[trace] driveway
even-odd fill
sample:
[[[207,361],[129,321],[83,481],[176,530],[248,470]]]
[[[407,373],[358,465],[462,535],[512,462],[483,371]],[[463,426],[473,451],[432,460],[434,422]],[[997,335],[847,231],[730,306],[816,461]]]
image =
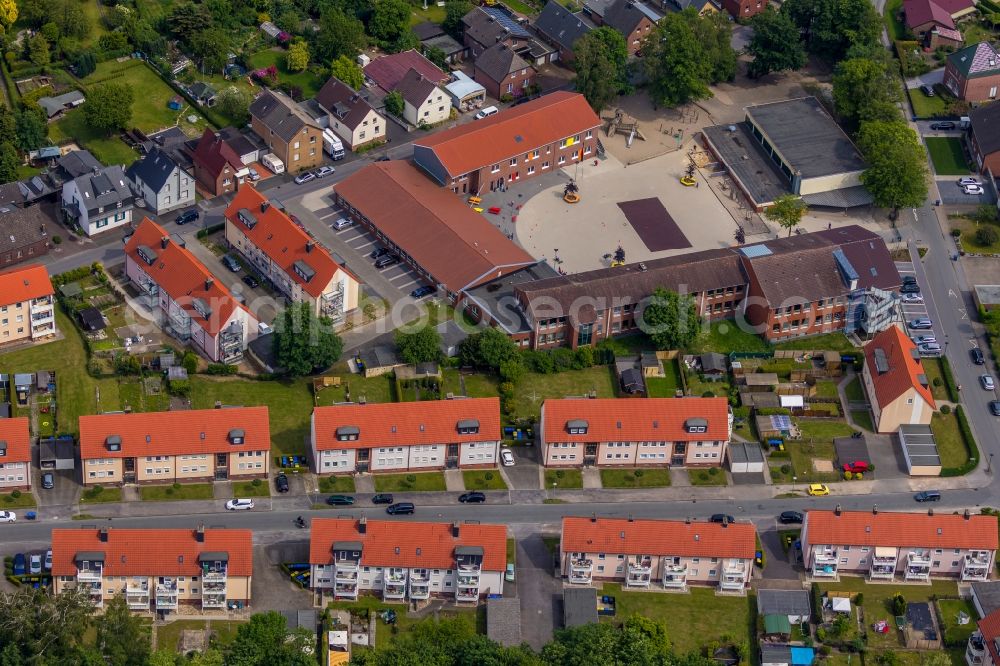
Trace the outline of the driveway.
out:
[[[75,470],[40,470],[38,462],[38,448],[33,446],[33,454],[34,460],[31,467],[32,489],[39,507],[64,506],[69,507],[77,504],[82,487],[77,480],[77,474]],[[41,475],[44,471],[51,471],[56,476],[53,489],[46,490],[41,487]]]
[[[772,520],[770,526],[760,525],[760,538],[764,549],[765,557],[764,579],[778,579],[797,580],[800,576],[781,547],[778,530],[786,527],[792,529],[799,526],[793,525],[775,527]]]
[[[510,467],[502,466],[501,471],[511,489],[536,490],[540,489],[540,467],[538,461],[538,447],[532,446],[515,446],[509,447],[514,455],[516,464]]]
[[[534,533],[517,541],[518,586],[520,598],[522,640],[528,643],[534,650],[539,650],[552,639],[557,617],[561,617],[562,609],[562,581],[553,576],[553,557],[549,552],[540,534]]]
[[[308,554],[309,544],[307,540],[296,541],[285,541],[269,546],[254,546],[254,562],[253,567],[254,587],[258,592],[253,596],[252,606],[253,612],[264,612],[272,610],[305,609],[312,609],[312,593],[301,588],[288,577],[280,567],[280,564],[294,562],[301,563],[308,562]]]
[[[967,195],[957,184],[958,177],[939,178],[936,182],[941,198],[942,203],[948,205],[961,205],[976,206],[985,204],[992,205],[998,201],[994,188],[989,184],[988,179],[982,179],[985,193],[981,195]]]
[[[943,67],[931,71],[916,77],[910,78],[906,80],[906,86],[908,89],[917,88],[922,85],[927,84],[932,86],[943,82],[944,68]]]

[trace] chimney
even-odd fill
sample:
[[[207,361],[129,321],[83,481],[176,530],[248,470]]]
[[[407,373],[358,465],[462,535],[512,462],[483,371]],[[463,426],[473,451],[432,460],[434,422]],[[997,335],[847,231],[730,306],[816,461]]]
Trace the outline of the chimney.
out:
[[[222,138],[220,133],[216,132],[214,135],[215,141],[216,143],[221,142]]]
[[[359,534],[366,534],[367,526],[367,520],[365,516],[362,516],[358,523],[358,530]]]
[[[260,209],[262,213],[266,212],[270,206],[270,202],[269,201],[265,201],[260,204]]]
[[[452,523],[452,532],[453,538],[459,538],[460,534],[460,524],[457,520]]]
[[[164,236],[162,237],[161,238],[161,249],[166,249],[169,243],[169,238],[168,236]]]
[[[107,542],[108,540],[109,533],[111,529],[110,527],[101,527],[99,533],[99,538],[101,542]]]
[[[878,513],[878,508],[877,504],[874,504],[872,508],[872,511],[873,515],[877,515]]]
[[[836,516],[840,516],[842,513],[842,508],[840,504],[837,504],[835,508],[834,512]]]
[[[685,519],[685,524],[690,525],[691,523],[691,518],[690,516],[686,516]]]
[[[965,509],[963,516],[965,520],[969,520],[971,519],[971,515],[969,509]]]
[[[592,523],[596,523],[597,518],[596,517],[596,513],[592,513],[591,519],[590,519]]]
[[[933,508],[929,508],[931,509],[928,509],[928,516],[933,517],[934,513],[934,512]]]
[[[205,537],[205,528],[204,523],[200,523],[195,531],[195,538],[198,543],[204,543]]]
[[[632,514],[629,514],[628,517],[628,522],[634,522],[634,518]]]
[[[314,246],[314,242],[310,241],[306,243],[305,249],[307,253],[311,253],[312,250]]]
[[[209,291],[213,285],[215,283],[214,282],[213,278],[209,277],[205,279],[205,291]]]

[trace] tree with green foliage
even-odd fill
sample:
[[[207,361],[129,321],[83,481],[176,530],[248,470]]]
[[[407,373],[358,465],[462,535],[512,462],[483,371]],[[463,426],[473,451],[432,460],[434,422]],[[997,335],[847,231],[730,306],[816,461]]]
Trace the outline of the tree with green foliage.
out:
[[[894,121],[876,120],[862,123],[857,136],[857,144],[870,166],[861,175],[862,183],[872,195],[877,206],[891,208],[894,215],[903,207],[920,207],[928,196],[926,154],[916,134],[903,120]]]
[[[18,180],[18,168],[21,162],[16,149],[10,142],[5,141],[0,144],[0,183],[8,183]]]
[[[783,229],[787,229],[789,237],[793,229],[799,225],[808,208],[806,204],[799,196],[792,194],[785,194],[776,198],[773,203],[764,210],[764,214],[767,219],[777,224]]]
[[[367,41],[364,25],[355,16],[346,14],[335,7],[322,12],[319,23],[319,30],[315,33],[313,41],[313,54],[315,59],[322,62],[332,62],[343,56],[351,60],[363,49]]]
[[[516,343],[498,329],[490,327],[469,336],[459,344],[459,357],[461,365],[492,369],[497,370],[505,363],[518,357],[518,348]]]
[[[356,91],[361,89],[364,84],[364,74],[358,63],[345,55],[341,55],[331,63],[331,74],[342,82]]]
[[[343,350],[343,342],[333,329],[331,320],[326,317],[317,317],[307,302],[291,304],[276,320],[273,336],[273,348],[277,363],[290,377],[301,377],[327,368],[339,359]]]
[[[781,11],[786,13],[804,34],[807,51],[831,62],[839,62],[852,47],[879,45],[879,39],[883,28],[881,18],[869,0],[787,0],[782,6]]]
[[[375,39],[382,48],[389,49],[394,47],[406,33],[410,32],[409,22],[411,11],[411,5],[405,0],[375,0],[372,14],[368,23],[368,31]]]
[[[747,47],[747,51],[753,58],[748,67],[748,76],[753,79],[759,78],[773,72],[793,71],[802,68],[806,63],[807,59],[805,51],[800,40],[800,31],[786,12],[779,12],[768,6],[764,11],[754,16],[750,22],[754,34]]]
[[[416,330],[410,331],[398,328],[393,335],[400,359],[409,364],[439,361],[442,355],[441,350],[441,337],[437,329],[430,325],[425,325]]]
[[[449,65],[447,59],[447,54],[440,48],[434,45],[424,46],[423,55],[443,71],[449,71]]]
[[[131,121],[134,96],[132,87],[125,84],[111,82],[92,87],[88,93],[86,101],[82,106],[85,119],[87,124],[108,135],[117,130],[127,128]]]
[[[4,30],[8,30],[16,22],[18,15],[18,8],[15,0],[0,0],[0,26],[2,26]]]
[[[291,44],[288,49],[286,56],[286,67],[291,72],[300,72],[305,70],[308,65],[309,59],[309,50],[306,42],[299,40]]]
[[[691,27],[696,39],[702,44],[704,50],[709,84],[734,80],[737,70],[737,55],[732,46],[732,21],[724,12],[710,12],[700,16],[692,7],[682,11],[682,15]]]
[[[48,126],[39,107],[35,106],[34,108],[25,108],[15,113],[15,146],[23,152],[27,152],[38,149],[48,144],[47,132]]]
[[[902,99],[902,95],[896,63],[886,56],[875,59],[858,58],[840,61],[837,66],[833,78],[833,99],[836,113],[850,129],[857,129],[862,122],[874,120],[893,121],[900,117],[897,105]]]
[[[554,640],[543,648],[541,653],[542,661],[549,666],[576,666],[580,664],[619,664],[626,665],[655,664],[664,666],[675,663],[664,626],[653,620],[632,614],[619,629],[614,624],[596,623],[557,631]]]
[[[213,26],[214,20],[210,10],[206,4],[194,3],[189,0],[182,0],[174,4],[164,19],[164,24],[173,36],[185,42],[194,34]]]
[[[993,225],[985,225],[980,227],[976,230],[975,237],[977,244],[984,247],[990,246],[1000,241],[1000,233]]]
[[[98,617],[95,622],[97,632],[96,647],[106,663],[116,666],[146,666],[150,656],[151,642],[149,629],[138,616],[132,614],[127,605],[124,596],[116,596],[105,605],[103,614]]]
[[[43,68],[50,64],[51,58],[49,42],[43,34],[37,34],[28,41],[28,52],[30,61],[35,65]]]
[[[16,128],[17,116],[10,108],[5,105],[0,104],[0,143],[5,142],[16,144]]]
[[[729,44],[731,29],[726,20],[715,17],[701,17],[691,7],[681,12],[668,13],[643,41],[644,64],[649,81],[649,92],[654,104],[671,107],[712,96],[708,84],[730,79],[735,75],[736,63],[735,54]]]
[[[249,92],[235,86],[229,86],[218,93],[215,106],[217,110],[232,120],[234,125],[242,125],[246,123],[249,117],[249,106],[252,101],[252,98]]]
[[[83,663],[82,647],[83,637],[89,626],[94,607],[83,590],[66,590],[58,595],[51,595],[46,589],[23,586],[14,591],[0,593],[0,646],[4,646],[0,659],[2,664],[42,664],[49,665]]]
[[[228,62],[228,55],[230,51],[230,38],[225,29],[217,27],[212,27],[195,32],[187,37],[187,41],[191,54],[199,64],[199,70],[205,74],[221,73]]]
[[[461,41],[463,34],[463,24],[462,20],[473,8],[473,4],[465,0],[446,0],[445,7],[445,17],[441,25],[444,31],[455,39]]]
[[[226,666],[315,666],[317,662],[313,652],[315,637],[302,627],[291,631],[287,628],[285,618],[279,613],[272,611],[252,615],[248,622],[240,625],[234,639],[226,650],[225,659]]]
[[[401,117],[404,111],[405,106],[405,102],[402,94],[397,91],[392,91],[386,95],[383,101],[387,112],[397,117]]]
[[[79,78],[84,78],[96,71],[97,62],[93,52],[89,51],[83,51],[77,55],[73,62],[75,69],[74,74]]]
[[[580,38],[573,44],[574,58],[573,64],[576,74],[575,85],[576,91],[584,95],[591,107],[598,113],[607,106],[624,90],[628,87],[627,68],[627,45],[621,33],[610,27],[604,26],[591,31]]]
[[[658,349],[663,350],[681,349],[690,345],[697,338],[700,328],[700,322],[696,301],[690,296],[681,294],[661,288],[656,289],[642,310],[640,329],[648,334]]]

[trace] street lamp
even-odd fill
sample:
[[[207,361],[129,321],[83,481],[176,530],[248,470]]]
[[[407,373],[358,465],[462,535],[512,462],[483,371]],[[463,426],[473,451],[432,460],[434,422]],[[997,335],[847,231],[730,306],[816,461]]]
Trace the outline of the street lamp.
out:
[[[987,473],[991,475],[992,461],[994,454],[990,452],[988,460]]]
[[[796,491],[797,489],[796,484],[797,486],[797,476],[795,475],[793,475],[793,491]]]

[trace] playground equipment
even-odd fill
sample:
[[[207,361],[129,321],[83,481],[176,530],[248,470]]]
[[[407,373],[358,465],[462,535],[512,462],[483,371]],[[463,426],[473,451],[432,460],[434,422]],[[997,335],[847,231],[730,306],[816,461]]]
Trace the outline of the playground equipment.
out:
[[[574,180],[571,179],[564,188],[563,199],[568,203],[574,204],[580,201],[579,189]]]
[[[601,117],[605,124],[605,131],[607,136],[611,136],[614,134],[621,134],[627,137],[627,145],[631,145],[632,141],[636,138],[645,141],[646,139],[642,133],[638,128],[638,121],[634,118],[626,114],[620,109],[616,109],[613,117]]]
[[[685,175],[680,178],[681,184],[688,187],[695,186],[698,182],[694,176],[695,168],[695,164],[692,162],[690,162],[686,170]]]
[[[612,267],[621,266],[625,265],[625,252],[623,248],[619,245],[613,255],[612,260],[610,266]]]

